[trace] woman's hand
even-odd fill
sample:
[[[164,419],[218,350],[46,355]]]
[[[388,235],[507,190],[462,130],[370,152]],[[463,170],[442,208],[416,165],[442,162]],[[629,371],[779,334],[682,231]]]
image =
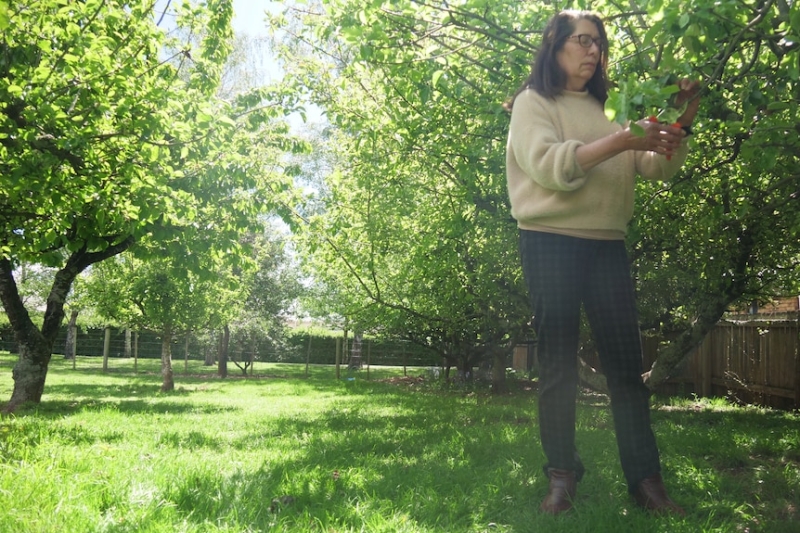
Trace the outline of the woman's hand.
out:
[[[650,151],[670,157],[677,151],[685,134],[680,126],[664,124],[652,119],[644,119],[636,122],[644,131],[644,135],[636,135],[630,132],[629,141],[631,144],[630,149],[645,151]]]
[[[684,112],[676,121],[683,126],[691,126],[698,111],[700,100],[700,83],[695,80],[691,80],[684,78],[678,82],[679,91],[676,96],[675,105],[679,108],[686,103],[686,108]]]

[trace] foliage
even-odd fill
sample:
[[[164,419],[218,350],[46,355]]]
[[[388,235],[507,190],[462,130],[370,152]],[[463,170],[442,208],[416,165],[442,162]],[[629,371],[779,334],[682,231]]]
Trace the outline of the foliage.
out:
[[[492,53],[489,35],[463,54],[446,52],[460,40],[455,22],[449,23],[437,8],[403,3],[387,7],[366,8],[335,2],[283,30],[296,32],[295,41],[308,42],[315,52],[326,54],[319,62],[309,56],[284,60],[287,65],[300,64],[304,70],[293,72],[318,105],[324,108],[332,124],[324,140],[332,170],[325,178],[325,185],[304,214],[307,225],[299,228],[310,271],[322,284],[325,303],[349,321],[352,328],[398,335],[433,348],[465,369],[477,364],[494,351],[506,349],[525,334],[526,322],[517,320],[528,312],[516,253],[514,227],[507,215],[502,158],[498,158],[504,147],[501,100],[495,94],[498,85],[509,81],[485,76],[482,61]],[[285,53],[298,53],[291,42]]]
[[[135,243],[150,240],[160,245],[138,248],[183,258],[183,267],[201,274],[206,272],[197,254],[185,253],[194,241],[207,247],[208,254],[235,264],[246,260],[238,239],[257,222],[259,213],[277,204],[289,185],[274,153],[300,148],[288,138],[286,125],[277,120],[292,108],[292,97],[264,87],[225,101],[215,96],[223,63],[229,50],[231,5],[227,0],[212,1],[205,5],[182,4],[166,17],[180,29],[170,36],[157,25],[166,15],[156,11],[154,0],[65,2],[58,0],[25,0],[5,8],[0,19],[8,22],[0,41],[0,172],[0,297],[23,348],[16,375],[35,385],[16,391],[10,405],[40,398],[53,338],[62,321],[64,302],[76,276],[91,265],[127,250]],[[42,328],[34,327],[18,297],[13,270],[22,262],[56,268],[56,278],[47,297],[47,308]]]
[[[605,16],[611,47],[610,76],[618,85],[608,105],[617,120],[649,117],[670,102],[672,80],[686,76],[700,79],[704,88],[691,157],[681,174],[668,184],[640,183],[637,216],[628,234],[645,328],[672,341],[650,374],[651,384],[661,383],[731,306],[798,290],[797,266],[800,261],[800,177],[797,173],[798,135],[798,59],[800,55],[800,16],[793,2],[771,0],[759,2],[642,0],[622,5],[612,2],[529,3],[471,0],[443,4],[412,0],[364,5],[350,0],[334,0],[291,8],[275,20],[286,39],[284,62],[298,87],[324,109],[331,122],[329,150],[334,167],[313,207],[325,207],[307,215],[306,247],[339,312],[369,326],[379,324],[433,344],[459,338],[459,347],[512,340],[527,321],[513,222],[509,220],[504,180],[504,150],[508,119],[499,107],[527,77],[543,25],[559,8],[590,6]]]
[[[342,334],[340,330],[335,330],[320,326],[299,326],[291,329],[291,336],[296,337],[306,337],[310,336],[316,338],[324,338],[329,339],[340,338]]]
[[[259,353],[258,346],[268,346],[269,351],[278,354],[286,352],[285,337],[285,323],[287,316],[293,309],[303,290],[297,271],[288,254],[286,238],[274,223],[266,223],[261,232],[246,238],[251,241],[252,257],[255,268],[249,276],[240,276],[237,282],[241,292],[239,301],[232,308],[229,322],[231,338],[229,346],[231,358],[236,365],[245,372],[252,361],[264,357],[265,353]]]
[[[249,283],[245,284],[246,292],[244,306],[247,314],[261,324],[261,329],[267,332],[278,332],[283,326],[286,316],[302,293],[303,289],[293,260],[289,255],[287,248],[287,239],[274,224],[266,224],[261,232],[253,236],[254,242],[253,249],[254,261],[257,267]]]
[[[159,259],[153,258],[143,262],[128,254],[99,264],[93,269],[88,289],[99,313],[103,316],[137,330],[146,330],[174,335],[180,335],[196,329],[217,326],[226,321],[225,315],[231,316],[233,304],[237,297],[238,284],[234,283],[230,272],[220,271],[200,277],[196,272],[185,268],[183,258],[170,256]]]
[[[85,247],[87,252],[101,251],[134,232],[140,233],[160,219],[164,222],[193,218],[196,206],[181,201],[189,198],[168,180],[192,174],[174,166],[190,155],[190,132],[176,117],[197,117],[215,73],[206,59],[192,86],[175,82],[175,69],[159,61],[159,45],[165,37],[150,19],[152,5],[133,5],[128,16],[121,5],[107,5],[92,2],[61,6],[59,2],[18,3],[2,44],[2,100],[9,103],[1,116],[4,193],[2,254],[56,266],[63,264],[65,254]],[[31,190],[51,192],[50,197],[28,194]],[[210,110],[206,110],[206,125],[214,123]],[[224,19],[214,21],[215,25],[227,23]]]
[[[639,193],[639,214],[631,227],[630,240],[636,266],[644,325],[672,342],[653,369],[656,381],[667,377],[670,368],[690,351],[728,308],[800,292],[800,279],[796,274],[800,259],[800,176],[797,172],[799,117],[797,96],[800,77],[800,16],[793,2],[719,2],[712,5],[704,2],[649,2],[643,5],[650,13],[643,26],[631,19],[621,39],[621,54],[636,54],[637,62],[619,62],[616,69],[620,76],[638,63],[645,69],[639,75],[647,80],[647,73],[670,72],[700,78],[705,88],[701,112],[695,124],[694,149],[683,173],[670,184],[641,183]]]

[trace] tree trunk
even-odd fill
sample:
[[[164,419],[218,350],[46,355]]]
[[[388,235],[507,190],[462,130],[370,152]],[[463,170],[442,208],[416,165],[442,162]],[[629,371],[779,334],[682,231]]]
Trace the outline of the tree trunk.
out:
[[[230,330],[227,324],[223,328],[223,334],[221,340],[218,361],[218,376],[222,378],[226,378],[228,374],[228,354],[230,338]]]
[[[204,366],[213,366],[215,362],[213,346],[209,346],[213,344],[213,337],[209,343],[204,343]]]
[[[650,370],[643,374],[643,380],[652,391],[668,379],[675,368],[689,356],[702,342],[707,335],[718,323],[730,305],[744,294],[749,269],[756,243],[753,233],[750,229],[743,229],[738,236],[739,247],[735,256],[730,259],[730,276],[717,279],[717,285],[707,289],[707,296],[699,307],[690,328],[683,330],[657,357]]]
[[[463,355],[458,358],[456,366],[457,370],[457,380],[463,382],[472,381],[473,375],[472,368],[472,364],[469,357]]]
[[[19,359],[12,372],[14,387],[10,400],[3,412],[10,413],[20,406],[28,402],[40,403],[43,394],[48,365],[51,357],[50,350],[44,342],[32,346],[27,343],[20,343],[20,352]]]
[[[10,413],[27,402],[40,403],[43,394],[47,371],[56,337],[64,316],[64,299],[70,288],[74,276],[70,278],[63,270],[57,273],[50,293],[47,299],[47,305],[41,330],[32,322],[19,294],[13,275],[13,267],[6,258],[0,261],[0,298],[14,332],[15,339],[20,349],[19,358],[12,372],[14,386],[11,398],[2,411]]]
[[[34,325],[20,296],[13,275],[13,266],[9,259],[0,259],[0,299],[13,330],[15,338],[20,348],[19,360],[13,371],[14,387],[11,399],[3,410],[10,413],[26,402],[40,403],[53,347],[64,317],[64,304],[75,278],[90,265],[118,254],[130,247],[133,242],[132,237],[107,248],[103,252],[89,253],[83,248],[75,252],[67,259],[64,267],[56,273],[53,283],[47,298],[41,330]]]
[[[174,390],[174,377],[171,356],[171,343],[172,337],[171,332],[168,330],[164,332],[162,339],[161,362],[162,381],[161,392],[168,392]]]
[[[729,295],[741,293],[728,287],[727,290],[719,290],[721,297],[708,299],[704,307],[700,309],[693,323],[691,328],[685,330],[662,351],[658,355],[650,370],[643,374],[643,379],[648,388],[654,390],[668,379],[675,368],[687,358],[696,347],[700,345],[706,336],[717,324],[734,298]]]
[[[106,326],[104,334],[103,360],[102,368],[104,373],[108,371],[108,361],[110,349],[111,327]]]
[[[606,377],[590,365],[579,354],[578,359],[578,371],[580,382],[597,392],[608,394],[609,391]]]
[[[67,329],[67,337],[66,337],[64,357],[67,359],[73,359],[76,357],[77,319],[79,312],[78,310],[73,309],[70,314],[70,318]]]
[[[139,335],[138,331],[134,333],[134,343],[133,347],[134,359],[134,372],[135,374],[138,370],[138,359]]]
[[[654,390],[668,379],[675,368],[681,364],[691,353],[694,349],[702,343],[708,333],[714,328],[724,314],[720,312],[700,317],[691,328],[682,332],[676,339],[672,341],[659,353],[650,370],[644,373],[643,379],[648,388]]]
[[[132,339],[131,330],[128,326],[125,329],[125,341],[124,354],[125,358],[130,358],[132,355]]]

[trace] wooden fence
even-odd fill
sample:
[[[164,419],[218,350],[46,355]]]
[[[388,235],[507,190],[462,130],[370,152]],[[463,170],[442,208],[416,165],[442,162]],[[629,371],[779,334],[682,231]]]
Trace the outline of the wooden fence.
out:
[[[664,387],[666,393],[693,393],[699,396],[730,396],[745,402],[781,408],[800,408],[800,321],[757,322],[744,323],[720,323],[707,335],[702,344],[684,361]],[[657,343],[651,342],[644,343],[646,368],[654,361]]]
[[[756,321],[744,323],[719,323],[707,336],[702,343],[674,372],[672,377],[659,388],[659,393],[671,395],[686,395],[695,394],[702,397],[727,396],[744,402],[784,409],[800,409],[800,320],[785,321]],[[535,350],[533,346],[524,345],[515,347],[511,366],[521,371],[535,367]],[[657,355],[660,339],[644,337],[643,342],[644,369],[650,368]],[[598,361],[590,359],[589,363],[598,368]]]

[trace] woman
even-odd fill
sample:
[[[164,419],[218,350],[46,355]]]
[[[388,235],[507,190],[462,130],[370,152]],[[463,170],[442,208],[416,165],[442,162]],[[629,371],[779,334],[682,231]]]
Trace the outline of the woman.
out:
[[[507,149],[507,177],[512,213],[520,229],[520,243],[523,267],[533,309],[539,361],[539,420],[542,445],[548,462],[544,469],[549,479],[549,490],[541,505],[542,512],[557,514],[570,509],[584,469],[575,447],[575,405],[578,381],[577,362],[581,305],[585,310],[608,383],[622,469],[635,502],[648,510],[683,515],[684,511],[668,497],[660,473],[659,453],[650,423],[649,392],[642,380],[642,357],[637,313],[624,240],[627,225],[633,213],[635,175],[658,180],[668,180],[682,165],[689,149],[685,140],[698,109],[698,83],[681,79],[677,102],[688,104],[676,127],[643,120],[638,123],[646,133],[642,136],[607,120],[602,107],[607,97],[608,42],[601,18],[586,11],[564,11],[555,16],[548,24],[530,76],[506,107],[512,112]]]

